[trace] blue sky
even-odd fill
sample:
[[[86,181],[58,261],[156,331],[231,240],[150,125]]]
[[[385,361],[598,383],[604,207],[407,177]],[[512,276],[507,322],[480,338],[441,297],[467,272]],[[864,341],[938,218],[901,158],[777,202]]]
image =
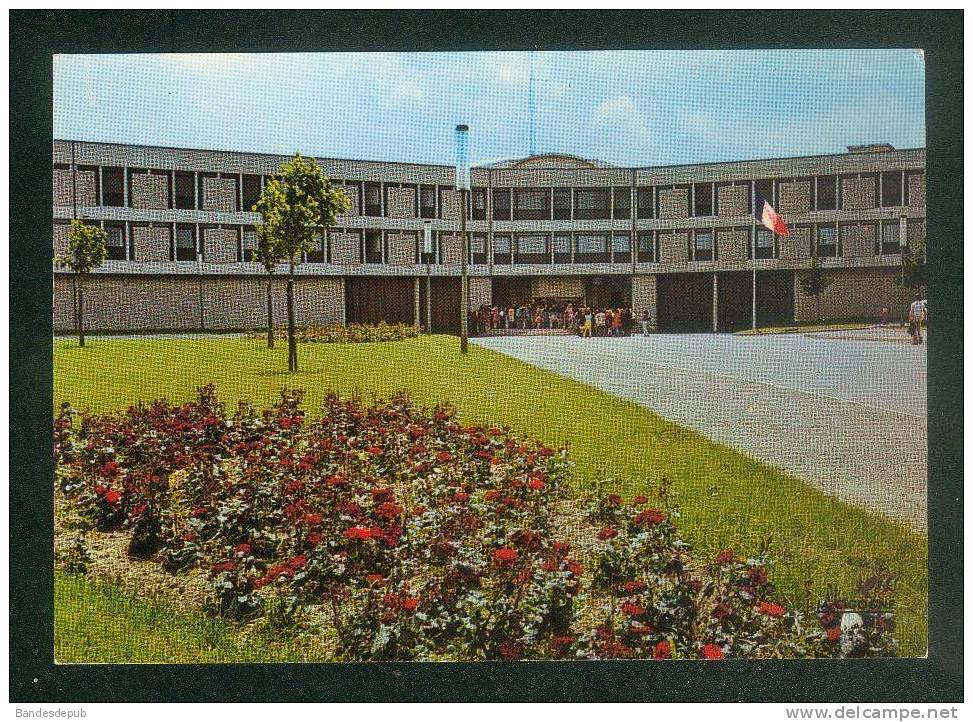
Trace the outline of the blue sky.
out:
[[[449,164],[453,162],[452,127],[463,121],[471,126],[471,156],[476,164],[528,154],[528,67],[533,63],[536,86],[537,151],[569,153],[623,165],[657,165],[841,152],[850,144],[888,142],[899,148],[925,146],[923,61],[915,51],[907,50],[783,50],[535,52],[531,62],[527,52],[442,53],[59,55],[54,59],[54,134],[57,138],[186,147]]]

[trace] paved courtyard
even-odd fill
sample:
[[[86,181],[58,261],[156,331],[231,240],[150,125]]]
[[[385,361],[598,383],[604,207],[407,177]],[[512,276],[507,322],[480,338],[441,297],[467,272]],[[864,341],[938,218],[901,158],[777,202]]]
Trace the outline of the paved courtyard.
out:
[[[481,338],[476,343],[644,405],[664,417],[808,481],[827,493],[894,518],[919,531],[926,532],[927,444],[926,421],[926,347],[900,343],[905,331],[876,330],[871,333],[755,336],[662,334],[645,337],[583,339],[571,336]]]

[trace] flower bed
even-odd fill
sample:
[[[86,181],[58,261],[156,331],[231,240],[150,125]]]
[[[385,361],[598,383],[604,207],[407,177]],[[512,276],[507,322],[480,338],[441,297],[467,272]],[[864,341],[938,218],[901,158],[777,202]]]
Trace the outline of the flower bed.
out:
[[[77,520],[80,532],[58,551],[63,564],[84,571],[86,534],[124,533],[131,560],[153,560],[170,576],[205,576],[207,606],[215,613],[245,623],[255,619],[299,631],[313,615],[334,636],[340,660],[583,658],[689,658],[698,659],[888,655],[894,652],[890,619],[882,613],[861,615],[862,624],[841,630],[845,605],[833,600],[812,609],[796,610],[779,599],[769,579],[767,553],[741,560],[728,549],[711,561],[696,560],[677,532],[678,509],[669,504],[664,485],[655,501],[640,497],[627,502],[613,495],[575,501],[564,491],[571,466],[566,453],[503,429],[461,424],[448,408],[417,409],[403,395],[368,407],[329,395],[320,418],[310,421],[300,407],[301,391],[283,392],[279,403],[263,411],[243,402],[230,414],[207,386],[195,401],[178,407],[161,401],[102,416],[79,415],[65,404],[55,422],[58,499]],[[868,605],[885,606],[890,586],[875,579],[867,583]],[[586,505],[573,521],[560,510]]]
[[[421,331],[420,326],[407,324],[389,324],[383,321],[376,324],[333,324],[321,326],[307,326],[296,329],[296,337],[299,342],[308,343],[360,343],[394,341],[401,340],[418,336]],[[249,333],[251,338],[264,338],[267,332],[255,330]],[[286,328],[276,330],[278,337],[286,338]]]

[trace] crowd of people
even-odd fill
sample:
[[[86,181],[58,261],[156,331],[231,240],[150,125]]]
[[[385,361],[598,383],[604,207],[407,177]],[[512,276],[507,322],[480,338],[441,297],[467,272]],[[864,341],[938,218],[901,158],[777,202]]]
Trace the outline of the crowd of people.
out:
[[[652,324],[648,311],[644,310],[638,316],[632,308],[596,308],[580,304],[547,304],[510,306],[505,307],[484,305],[470,311],[468,321],[469,332],[474,335],[484,335],[494,330],[513,329],[560,329],[572,331],[583,337],[602,336],[628,336],[638,332],[648,335]]]

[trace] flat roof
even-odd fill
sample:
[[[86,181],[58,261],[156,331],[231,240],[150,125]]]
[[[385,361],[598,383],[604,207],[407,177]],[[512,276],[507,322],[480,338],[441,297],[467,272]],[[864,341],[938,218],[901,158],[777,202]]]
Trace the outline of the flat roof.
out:
[[[832,153],[792,156],[774,156],[723,161],[705,161],[677,164],[636,166],[601,165],[599,169],[628,170],[660,170],[719,165],[730,165],[770,161],[806,160],[820,158],[838,158],[857,156],[879,155],[885,153],[907,153],[927,150],[923,147],[871,151],[866,153],[849,151]],[[85,144],[149,149],[260,156],[271,158],[282,158],[293,157],[289,154],[211,148],[207,149],[176,146],[167,146],[55,138],[53,143],[81,143]],[[373,163],[377,164],[435,168],[452,168],[452,164],[443,164],[382,160],[347,158],[305,154],[301,154],[320,160],[357,163]],[[554,151],[500,162],[514,164],[530,158],[548,156],[582,158]],[[479,165],[472,165],[477,169],[501,169],[495,162]],[[515,170],[517,166],[504,166],[502,169]],[[558,169],[552,165],[551,169]]]

